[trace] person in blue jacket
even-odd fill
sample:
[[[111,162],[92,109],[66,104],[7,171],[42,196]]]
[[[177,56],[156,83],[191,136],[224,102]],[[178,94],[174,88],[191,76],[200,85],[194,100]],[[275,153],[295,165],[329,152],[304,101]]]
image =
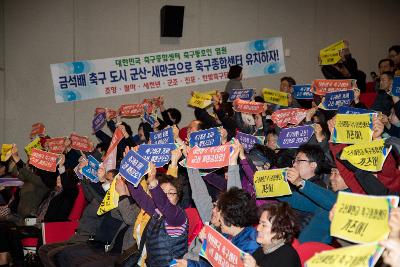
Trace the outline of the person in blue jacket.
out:
[[[236,187],[232,187],[227,191],[220,195],[216,204],[216,208],[220,213],[221,232],[228,239],[238,248],[247,253],[253,253],[259,246],[256,240],[257,238],[257,234],[256,230],[252,225],[258,221],[257,210],[255,202],[248,193],[243,190]],[[199,261],[189,260],[178,260],[177,266],[211,266],[206,260],[200,259]],[[202,230],[199,235],[200,239],[204,240],[205,238],[204,230]]]
[[[337,191],[350,191],[344,180],[336,168],[332,168],[330,177],[329,177],[332,190],[327,189],[320,186],[301,177],[296,169],[291,168],[288,170],[287,177],[288,181],[298,188],[298,190],[293,192],[292,196],[280,198],[280,200],[286,201],[294,208],[303,211],[312,213],[313,215],[307,226],[300,232],[299,239],[300,243],[313,241],[316,242],[321,242],[329,244],[332,242],[332,238],[330,234],[330,228],[329,211],[331,210],[337,199]]]

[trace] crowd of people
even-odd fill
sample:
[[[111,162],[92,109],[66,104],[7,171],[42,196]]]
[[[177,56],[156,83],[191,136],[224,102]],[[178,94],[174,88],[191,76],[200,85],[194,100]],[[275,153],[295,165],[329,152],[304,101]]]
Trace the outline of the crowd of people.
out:
[[[289,93],[289,107],[265,102],[261,96],[255,96],[254,101],[265,103],[262,113],[250,115],[235,111],[228,99],[234,89],[242,89],[242,66],[231,66],[228,75],[229,80],[224,91],[218,92],[213,96],[211,109],[194,108],[194,119],[186,126],[181,124],[182,112],[191,112],[191,108],[181,111],[173,107],[165,108],[167,99],[158,97],[159,117],[152,127],[147,121],[140,123],[136,133],[129,125],[129,120],[112,117],[110,110],[106,109],[106,124],[112,135],[119,128],[124,136],[117,146],[116,169],[107,170],[101,165],[98,172],[99,182],[95,183],[83,177],[81,171],[87,164],[87,157],[92,156],[101,162],[113,138],[101,129],[95,133],[97,144],[92,144],[92,152],[82,152],[71,148],[71,141],[65,137],[65,148],[54,172],[41,170],[22,160],[20,149],[13,143],[10,159],[0,163],[0,177],[9,176],[17,177],[25,183],[20,188],[0,187],[0,266],[25,266],[21,240],[27,236],[38,236],[37,253],[43,266],[168,266],[175,261],[176,266],[210,266],[209,262],[198,254],[206,237],[204,228],[194,237],[189,236],[189,218],[184,209],[191,207],[196,208],[204,225],[212,227],[245,253],[243,258],[244,266],[301,266],[300,258],[292,243],[318,242],[340,247],[350,244],[330,235],[331,212],[341,191],[380,196],[400,195],[400,98],[391,94],[394,76],[400,75],[400,45],[389,47],[387,57],[378,62],[379,73],[372,82],[377,97],[369,109],[376,114],[373,119],[373,140],[384,139],[386,145],[393,147],[380,172],[370,172],[358,169],[341,158],[340,154],[347,145],[330,143],[335,123],[336,111],[318,108],[322,98],[316,96],[311,100],[295,99],[292,94],[296,81],[291,77],[282,77],[279,91]],[[172,151],[170,163],[159,169],[151,162],[148,171],[137,188],[118,174],[119,163],[130,150],[136,150],[141,144],[150,144],[150,133],[160,131],[168,127],[172,127],[176,148]],[[218,127],[221,137],[221,145],[228,144],[231,148],[229,165],[212,172],[186,167],[180,162],[187,157],[189,136],[193,132]],[[288,108],[307,108],[306,118],[299,125],[314,125],[314,134],[308,142],[295,149],[280,149],[277,144],[281,129],[270,118],[274,111]],[[79,191],[78,184],[82,189],[87,203],[75,234],[66,242],[41,245],[41,222],[67,221]],[[320,67],[326,79],[355,79],[357,83],[351,107],[368,109],[359,97],[366,92],[367,82],[366,74],[358,68],[356,61],[347,47],[341,51],[341,60],[336,64]],[[269,198],[256,198],[253,181],[256,171],[286,167],[286,177],[292,191],[291,195]],[[389,219],[390,237],[379,244],[386,249],[378,264],[400,267],[400,208],[392,208]],[[99,216],[96,212],[113,183],[119,196],[118,207]],[[265,137],[265,141],[246,152],[235,136],[238,131],[251,135]],[[24,226],[25,218],[37,217],[35,226]],[[49,136],[40,136],[43,148]]]

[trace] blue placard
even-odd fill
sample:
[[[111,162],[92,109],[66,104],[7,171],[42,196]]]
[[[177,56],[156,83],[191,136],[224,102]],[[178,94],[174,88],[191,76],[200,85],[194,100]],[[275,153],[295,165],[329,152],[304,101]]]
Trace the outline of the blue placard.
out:
[[[339,107],[344,106],[349,106],[354,99],[354,91],[352,90],[348,90],[344,91],[330,92],[325,95],[325,99],[323,103],[322,102],[323,107],[327,110],[337,110]]]
[[[177,149],[176,148],[175,144],[142,144],[141,146],[140,144],[138,151],[136,152],[146,160],[154,163],[157,168],[161,167],[168,163],[171,159],[171,151],[175,149]]]
[[[128,182],[132,183],[135,187],[139,184],[142,177],[146,174],[148,170],[148,166],[149,162],[147,161],[134,151],[130,150],[126,155],[121,162],[119,170],[119,172]]]
[[[305,125],[307,126],[302,126],[282,129],[279,135],[278,142],[278,147],[281,148],[297,148],[301,145],[307,143],[313,134],[314,132],[314,128],[309,125]]]
[[[165,144],[174,143],[173,129],[170,127],[157,132],[150,132],[150,140],[151,144]]]
[[[100,164],[93,156],[89,155],[88,158],[88,164],[84,167],[82,169],[82,174],[87,177],[91,181],[96,183],[100,181],[99,180],[97,173]]]
[[[374,113],[374,111],[370,110],[363,109],[350,107],[349,107],[342,106],[338,108],[337,114],[361,114]]]
[[[400,76],[395,76],[393,80],[391,93],[392,93],[393,97],[394,96],[400,97]]]
[[[192,148],[196,145],[200,148],[210,147],[214,146],[218,146],[221,145],[221,136],[218,128],[209,128],[211,129],[197,131],[190,134],[189,143]]]
[[[263,141],[264,137],[255,136],[248,134],[243,133],[238,131],[236,137],[242,145],[244,149],[247,153],[256,145],[254,144],[263,144]]]
[[[239,98],[243,100],[249,101],[252,100],[254,93],[254,89],[250,89],[251,88],[247,89],[233,89],[229,96],[228,101],[228,102],[232,102],[236,99]]]
[[[98,113],[94,118],[92,122],[92,128],[94,133],[98,131],[105,125],[106,121],[106,113],[104,112],[100,112],[102,113]]]
[[[152,128],[153,128],[155,123],[157,119],[157,115],[153,116],[155,115],[150,114],[150,115],[146,112],[144,112],[143,117],[143,121],[149,123]]]
[[[296,99],[313,99],[313,94],[311,90],[311,84],[308,84],[304,85],[293,85],[293,97]]]

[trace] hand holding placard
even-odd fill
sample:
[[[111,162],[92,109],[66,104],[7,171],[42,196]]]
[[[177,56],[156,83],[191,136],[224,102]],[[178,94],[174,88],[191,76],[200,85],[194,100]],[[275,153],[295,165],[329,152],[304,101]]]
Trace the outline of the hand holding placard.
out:
[[[394,207],[397,207],[399,200],[399,196],[375,196],[365,195],[343,192],[339,192],[331,225],[331,235],[347,240],[351,242],[363,243],[380,241],[388,237],[389,232],[389,227],[388,223],[390,210]]]
[[[149,168],[149,162],[142,158],[139,154],[132,150],[129,150],[121,162],[119,172],[126,180],[136,186],[140,183],[141,178],[148,172]]]

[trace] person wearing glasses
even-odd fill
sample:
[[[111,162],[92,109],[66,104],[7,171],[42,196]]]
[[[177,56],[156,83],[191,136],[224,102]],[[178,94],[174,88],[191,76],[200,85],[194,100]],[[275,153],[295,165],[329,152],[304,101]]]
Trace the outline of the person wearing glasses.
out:
[[[317,145],[306,144],[299,147],[291,168],[288,168],[286,178],[294,185],[292,188],[292,195],[276,198],[280,201],[285,201],[289,203],[292,208],[296,210],[299,220],[300,232],[299,239],[300,243],[313,241],[316,242],[331,243],[331,237],[329,231],[329,220],[328,216],[329,212],[325,205],[325,199],[319,199],[316,201],[313,197],[314,192],[323,192],[322,197],[331,194],[335,195],[328,187],[328,181],[325,181],[324,174],[329,173],[331,168],[329,164],[325,159],[323,150]],[[310,188],[315,190],[308,194],[308,191],[302,192],[305,187],[307,191]],[[333,196],[333,204],[337,196]]]
[[[154,164],[150,163],[147,178],[147,182],[150,194],[150,196],[146,193],[141,185],[135,188],[132,184],[127,184],[131,195],[138,204],[151,218],[147,226],[146,235],[146,243],[145,243],[147,254],[146,262],[147,266],[161,267],[168,266],[172,259],[182,258],[188,249],[188,220],[185,211],[177,205],[183,192],[180,178],[175,178],[169,175],[156,173],[156,168]]]

